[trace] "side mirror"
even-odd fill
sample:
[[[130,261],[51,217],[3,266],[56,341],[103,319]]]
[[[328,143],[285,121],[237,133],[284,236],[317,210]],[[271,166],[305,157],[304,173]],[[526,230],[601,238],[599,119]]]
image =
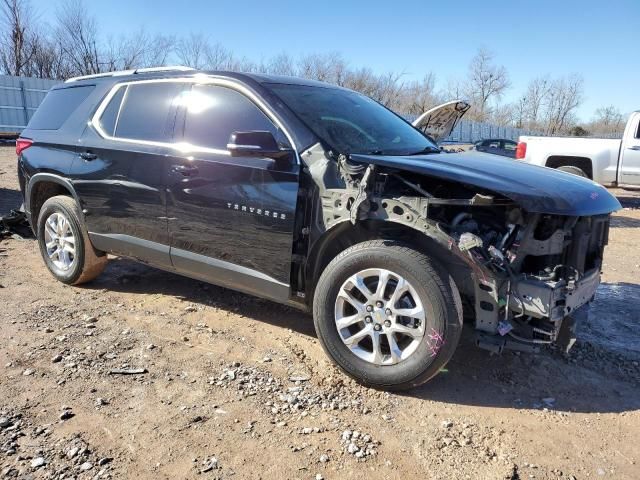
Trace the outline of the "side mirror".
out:
[[[272,133],[267,131],[236,131],[231,134],[228,142],[227,147],[232,156],[259,157],[277,159],[284,158],[292,153],[292,149],[284,149],[280,148]]]

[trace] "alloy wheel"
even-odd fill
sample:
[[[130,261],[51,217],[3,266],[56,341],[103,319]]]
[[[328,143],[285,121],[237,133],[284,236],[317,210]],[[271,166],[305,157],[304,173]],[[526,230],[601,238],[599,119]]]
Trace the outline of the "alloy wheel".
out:
[[[425,309],[416,291],[409,281],[392,271],[377,268],[363,270],[353,275],[344,282],[340,289],[335,302],[335,321],[341,340],[356,356],[370,363],[378,365],[393,365],[405,360],[413,354],[425,335]]]
[[[55,266],[57,268],[63,271],[69,270],[73,265],[76,259],[76,239],[74,235],[68,218],[63,214],[59,212],[54,212],[45,220],[44,237],[48,257]]]

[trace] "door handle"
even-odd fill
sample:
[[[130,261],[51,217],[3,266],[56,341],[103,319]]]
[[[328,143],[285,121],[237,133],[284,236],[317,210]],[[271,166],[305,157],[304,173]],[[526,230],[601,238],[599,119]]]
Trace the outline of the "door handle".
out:
[[[627,147],[629,150],[640,151],[640,145],[635,145],[633,146]]]
[[[175,165],[171,167],[171,172],[180,174],[183,176],[189,176],[194,175],[198,173],[198,168],[194,166],[180,165]]]
[[[97,159],[97,155],[91,152],[87,151],[88,152],[83,152],[79,154],[80,158],[84,159],[82,160],[91,161]]]

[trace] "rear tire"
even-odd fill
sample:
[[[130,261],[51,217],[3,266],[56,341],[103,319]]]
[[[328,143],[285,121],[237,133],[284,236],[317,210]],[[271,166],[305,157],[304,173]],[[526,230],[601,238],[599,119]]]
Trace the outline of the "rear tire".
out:
[[[462,329],[462,308],[459,292],[451,276],[433,259],[409,246],[393,241],[375,240],[354,245],[338,255],[324,270],[316,287],[313,304],[314,322],[318,338],[329,357],[346,373],[364,385],[380,389],[397,390],[412,388],[426,382],[437,374],[451,358],[458,343]],[[353,321],[355,317],[365,319]],[[384,285],[380,294],[380,285]]]
[[[44,202],[39,214],[37,224],[37,234],[40,251],[46,266],[55,278],[63,283],[75,285],[91,281],[103,271],[107,263],[107,254],[95,250],[91,244],[87,233],[82,223],[80,213],[76,202],[68,196],[55,196]]]
[[[556,169],[564,172],[569,173],[585,178],[589,178],[585,171],[580,168],[576,166],[561,166]]]

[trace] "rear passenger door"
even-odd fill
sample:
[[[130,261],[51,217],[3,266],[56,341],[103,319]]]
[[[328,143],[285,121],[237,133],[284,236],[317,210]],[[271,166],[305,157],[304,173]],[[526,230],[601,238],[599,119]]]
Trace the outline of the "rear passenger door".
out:
[[[73,168],[74,183],[87,212],[86,222],[93,244],[99,249],[130,256],[161,266],[170,266],[164,185],[164,173],[174,131],[176,108],[174,99],[184,85],[178,82],[156,81],[142,81],[118,86],[112,90],[96,114],[95,120],[82,137],[80,155]]]
[[[282,146],[289,146],[285,135],[266,114],[248,97],[239,91],[226,86],[206,84],[196,85],[182,95],[178,124],[183,126],[184,153],[171,157],[167,167],[168,211],[172,262],[176,269],[191,276],[280,301],[288,299],[294,219],[297,199],[299,166],[294,155],[282,161],[257,157],[232,157],[227,149],[229,138],[233,131],[270,131]]]

